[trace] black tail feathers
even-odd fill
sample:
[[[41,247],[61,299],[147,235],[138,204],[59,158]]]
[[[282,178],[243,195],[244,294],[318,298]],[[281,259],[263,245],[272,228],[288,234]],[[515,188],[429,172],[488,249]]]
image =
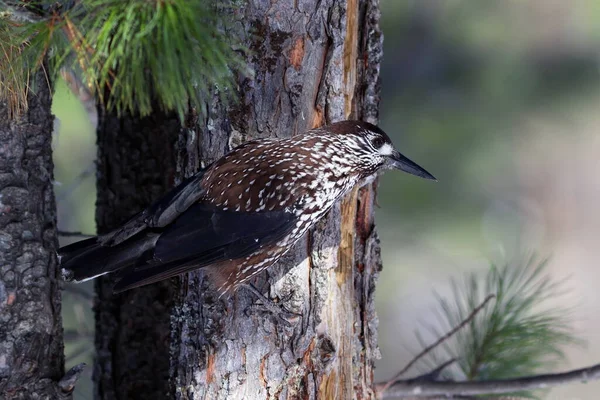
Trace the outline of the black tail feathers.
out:
[[[77,242],[61,248],[58,253],[61,266],[63,279],[66,281],[74,281],[79,282],[87,280],[112,272],[116,271],[134,264],[140,261],[146,251],[153,248],[157,238],[156,234],[140,233],[139,234],[124,242],[114,246],[110,246],[102,245],[96,237]]]

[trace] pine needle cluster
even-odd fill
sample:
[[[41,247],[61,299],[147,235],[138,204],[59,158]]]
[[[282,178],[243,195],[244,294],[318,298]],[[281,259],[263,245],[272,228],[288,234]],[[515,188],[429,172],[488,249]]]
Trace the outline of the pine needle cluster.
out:
[[[477,307],[481,305],[486,296],[492,294],[496,297],[463,328],[437,348],[426,361],[428,368],[434,368],[449,360],[456,360],[454,372],[451,367],[445,373],[446,378],[476,380],[506,379],[537,374],[565,361],[563,350],[567,345],[581,344],[572,331],[569,307],[555,304],[566,294],[563,286],[549,276],[546,262],[530,257],[525,263],[500,266],[492,265],[485,277],[475,273],[468,275],[463,282],[452,281],[452,296],[448,299],[438,295],[438,314],[442,326],[427,326],[429,332],[439,338],[453,327],[460,326]],[[418,340],[425,346],[425,340],[417,333]]]
[[[237,72],[247,73],[243,50],[235,35],[231,34],[227,22],[218,17],[223,14],[210,1],[164,0],[83,0],[69,3],[69,8],[54,1],[32,1],[11,2],[17,5],[0,13],[0,98],[8,101],[14,114],[18,114],[25,109],[30,76],[43,67],[51,79],[64,68],[76,71],[90,91],[109,109],[117,112],[147,115],[157,108],[167,111],[176,111],[182,118],[192,106],[201,110],[202,102],[213,88],[218,88],[220,94],[230,93]],[[19,18],[26,12],[33,18]],[[237,11],[232,5],[228,13]]]

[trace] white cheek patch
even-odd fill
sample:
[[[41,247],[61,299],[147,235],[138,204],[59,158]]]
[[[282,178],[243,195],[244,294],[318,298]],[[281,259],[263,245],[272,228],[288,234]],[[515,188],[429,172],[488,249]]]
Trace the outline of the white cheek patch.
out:
[[[394,150],[392,146],[388,143],[386,143],[379,149],[379,153],[383,156],[391,156]]]

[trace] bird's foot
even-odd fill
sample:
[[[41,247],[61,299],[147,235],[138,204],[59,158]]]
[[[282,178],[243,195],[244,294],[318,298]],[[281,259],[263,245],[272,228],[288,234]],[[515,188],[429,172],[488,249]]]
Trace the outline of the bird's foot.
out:
[[[260,304],[253,304],[246,309],[247,314],[251,310],[256,310],[270,313],[284,324],[289,327],[293,326],[301,316],[301,314],[290,311],[286,309],[283,303],[286,300],[277,303],[264,295],[254,286],[251,284],[245,283],[240,285],[250,292],[260,300]]]

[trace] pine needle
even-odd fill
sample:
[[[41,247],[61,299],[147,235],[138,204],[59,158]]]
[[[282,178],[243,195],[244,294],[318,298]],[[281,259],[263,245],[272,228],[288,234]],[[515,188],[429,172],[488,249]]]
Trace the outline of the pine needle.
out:
[[[437,365],[442,359],[456,359],[460,373],[447,377],[475,380],[505,379],[536,374],[546,371],[565,359],[563,350],[567,345],[581,344],[570,328],[569,309],[548,304],[547,300],[560,298],[564,291],[561,285],[550,278],[546,269],[547,262],[531,257],[521,264],[509,264],[499,267],[492,265],[486,276],[482,277],[478,274],[469,274],[461,284],[453,280],[451,300],[437,295],[439,309],[437,313],[442,323],[441,327],[427,326],[431,334],[439,338],[448,327],[455,326],[467,316],[487,295],[496,294],[496,301],[470,321],[467,327],[459,332],[450,340],[443,343],[435,354],[427,360],[427,368]],[[418,334],[418,340],[424,345],[423,337]],[[531,392],[519,395],[532,396]]]
[[[100,97],[106,94],[105,104],[119,113],[127,112],[148,115],[156,105],[163,110],[174,110],[183,118],[190,106],[199,107],[214,87],[230,89],[234,82],[234,74],[245,68],[242,57],[232,50],[232,42],[218,29],[219,21],[216,14],[201,1],[149,1],[91,0],[85,2],[87,8],[82,24],[86,32],[84,41],[94,48],[89,70],[85,71],[86,77],[100,89]]]
[[[30,76],[47,60],[51,78],[55,78],[62,68],[69,68],[78,72],[88,88],[106,108],[119,114],[127,113],[145,116],[155,110],[174,111],[183,119],[191,107],[201,110],[204,101],[216,91],[224,101],[231,100],[236,73],[248,73],[242,49],[234,35],[224,33],[227,27],[209,1],[163,0],[80,0],[70,9],[58,9],[55,2],[38,2],[37,6],[48,13],[47,17],[31,23],[16,23],[4,14],[0,15],[0,56],[4,55],[0,61],[0,100],[7,99],[15,116],[25,110]],[[21,9],[33,3],[22,1]]]
[[[19,23],[11,20],[8,15],[1,15],[0,20],[0,100],[8,101],[9,117],[13,118],[27,110],[27,99],[29,92],[35,89],[31,78],[41,68],[50,46],[53,29],[52,23],[41,22]]]

